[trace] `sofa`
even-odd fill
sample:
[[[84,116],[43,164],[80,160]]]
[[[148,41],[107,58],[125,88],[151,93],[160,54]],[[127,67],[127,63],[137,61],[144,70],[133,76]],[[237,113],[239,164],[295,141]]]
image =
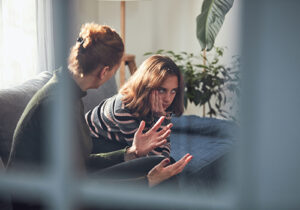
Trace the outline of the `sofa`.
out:
[[[227,155],[232,148],[235,141],[236,125],[232,122],[210,118],[203,118],[193,115],[185,115],[180,117],[172,119],[173,125],[171,136],[171,155],[175,160],[179,160],[184,154],[189,153],[194,156],[193,160],[189,163],[180,176],[180,182],[183,187],[190,184],[191,181],[200,180],[201,183],[214,182],[219,179],[222,172],[220,169]],[[43,86],[51,77],[52,73],[44,71],[20,85],[12,88],[0,90],[0,153],[0,159],[5,167],[8,160],[14,130],[18,120],[28,102],[35,92]],[[105,98],[109,97],[117,93],[117,87],[114,76],[102,86],[96,90],[89,90],[87,95],[83,99],[86,112],[95,106]]]

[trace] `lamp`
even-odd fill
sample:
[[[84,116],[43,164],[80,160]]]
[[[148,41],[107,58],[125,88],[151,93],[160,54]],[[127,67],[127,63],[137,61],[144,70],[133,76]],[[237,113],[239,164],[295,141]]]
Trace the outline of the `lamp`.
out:
[[[135,56],[131,54],[126,54],[126,49],[124,49],[124,56],[120,66],[120,88],[125,82],[125,65],[127,64],[129,68],[131,74],[133,74],[136,69],[135,58]],[[123,40],[124,46],[125,48],[125,5],[126,7],[125,3],[127,3],[123,0],[121,0],[120,4],[120,8],[121,26],[121,37]],[[131,0],[132,1],[134,0]]]
[[[125,65],[128,65],[129,69],[131,74],[133,74],[136,69],[135,56],[135,55],[126,53],[126,49],[124,49],[124,56],[121,63],[120,68],[120,73],[119,71],[120,77],[120,88],[125,82]],[[126,1],[138,1],[136,0],[98,0],[101,1],[120,1],[120,34],[124,44],[124,48],[125,46],[125,13]]]

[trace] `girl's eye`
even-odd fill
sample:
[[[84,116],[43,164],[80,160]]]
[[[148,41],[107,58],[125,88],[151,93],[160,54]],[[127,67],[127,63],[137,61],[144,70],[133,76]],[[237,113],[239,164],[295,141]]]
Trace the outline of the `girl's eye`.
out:
[[[172,94],[176,94],[177,92],[177,90],[172,90],[171,92]]]
[[[165,93],[165,90],[161,88],[159,88],[158,91],[160,93]]]

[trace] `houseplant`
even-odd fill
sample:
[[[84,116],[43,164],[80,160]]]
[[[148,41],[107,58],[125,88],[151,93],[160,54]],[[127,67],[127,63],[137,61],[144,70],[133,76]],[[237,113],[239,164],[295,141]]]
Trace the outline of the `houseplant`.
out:
[[[197,25],[196,32],[197,38],[199,42],[202,49],[202,50],[206,50],[209,51],[213,48],[215,40],[216,37],[219,32],[221,27],[222,27],[225,17],[225,16],[231,8],[233,4],[234,0],[204,0],[202,4],[201,13],[197,16],[196,21],[196,27]]]
[[[224,21],[226,15],[233,5],[234,0],[203,0],[201,9],[201,13],[197,16],[196,23],[197,38],[201,46],[202,54],[198,55],[191,53],[184,52],[176,53],[172,51],[160,50],[153,52],[145,53],[145,55],[158,54],[163,54],[171,57],[181,70],[184,76],[185,84],[185,107],[187,109],[188,101],[195,104],[203,107],[203,117],[207,114],[211,117],[219,116],[228,119],[236,120],[233,113],[229,112],[232,108],[233,103],[228,103],[228,95],[235,96],[239,96],[239,75],[238,66],[239,64],[238,57],[233,57],[232,63],[229,65],[222,64],[220,60],[223,57],[225,48],[221,47],[214,47],[215,39]],[[229,110],[224,108],[224,107],[229,104]],[[204,107],[209,107],[207,112]]]
[[[176,53],[172,51],[167,51],[161,49],[155,52],[150,52],[143,54],[146,56],[153,54],[160,54],[168,56],[178,65],[184,77],[185,85],[184,104],[187,109],[188,101],[198,106],[208,106],[208,111],[203,114],[205,116],[206,114],[212,117],[220,116],[226,119],[235,120],[235,115],[230,110],[233,109],[233,105],[232,101],[228,101],[228,95],[231,95],[232,97],[239,96],[239,79],[240,77],[238,69],[239,65],[239,57],[234,56],[231,64],[226,65],[221,63],[221,58],[223,57],[225,48],[223,47],[213,47],[204,58],[203,55],[196,55],[192,53],[182,52]],[[229,106],[229,111],[223,108],[227,105]],[[203,58],[205,61],[205,66],[202,62]]]

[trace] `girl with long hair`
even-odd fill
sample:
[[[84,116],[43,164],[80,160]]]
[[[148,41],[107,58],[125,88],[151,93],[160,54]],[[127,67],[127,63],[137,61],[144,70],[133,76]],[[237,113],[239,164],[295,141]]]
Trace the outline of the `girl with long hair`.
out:
[[[165,116],[165,120],[162,124],[160,129],[165,129],[170,122],[172,115],[180,116],[183,112],[183,81],[181,73],[178,67],[169,57],[160,55],[153,55],[144,61],[138,69],[121,88],[118,94],[110,98],[103,101],[97,106],[86,114],[86,120],[92,134],[95,145],[99,144],[100,149],[106,149],[109,151],[132,145],[134,134],[137,130],[141,122],[144,121],[146,125],[144,131],[148,131],[157,121],[161,116]],[[162,155],[166,157],[170,157],[170,141],[168,137],[166,142],[160,146],[155,148],[145,155]],[[143,156],[136,153],[137,157]]]

